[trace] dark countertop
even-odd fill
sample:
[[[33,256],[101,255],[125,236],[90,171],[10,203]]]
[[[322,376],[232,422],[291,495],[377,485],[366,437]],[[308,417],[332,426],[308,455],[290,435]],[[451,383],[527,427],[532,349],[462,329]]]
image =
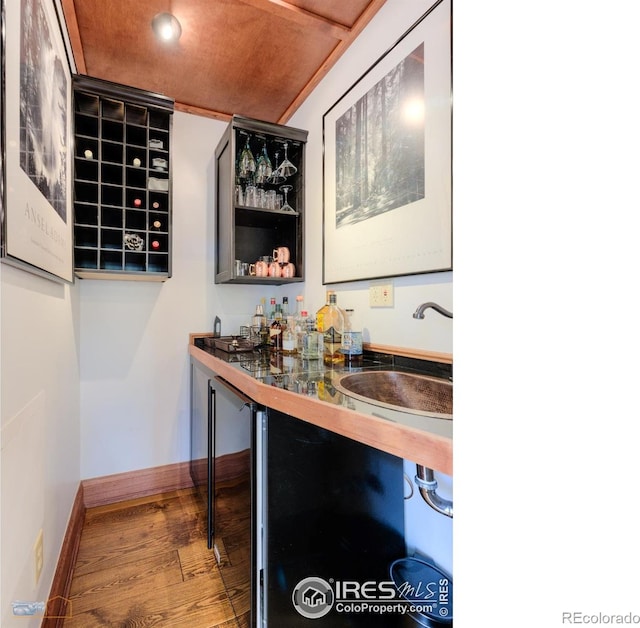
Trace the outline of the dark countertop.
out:
[[[215,348],[210,336],[191,334],[189,350],[192,357],[225,379],[255,401],[391,453],[452,475],[452,420],[414,414],[381,406],[354,398],[338,391],[334,384],[339,377],[346,373],[376,370],[390,370],[424,374],[449,381],[452,371],[451,364],[394,355],[372,351],[365,351],[362,363],[355,365],[325,366],[322,360],[304,360],[297,355],[289,356],[264,349],[228,353]]]

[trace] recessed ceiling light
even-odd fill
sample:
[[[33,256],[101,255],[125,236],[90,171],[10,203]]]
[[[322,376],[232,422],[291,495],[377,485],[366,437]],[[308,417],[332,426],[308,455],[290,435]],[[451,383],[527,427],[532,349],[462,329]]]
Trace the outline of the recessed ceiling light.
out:
[[[152,28],[157,38],[166,42],[175,42],[180,38],[182,30],[180,23],[175,16],[170,13],[163,12],[155,15],[152,21]]]

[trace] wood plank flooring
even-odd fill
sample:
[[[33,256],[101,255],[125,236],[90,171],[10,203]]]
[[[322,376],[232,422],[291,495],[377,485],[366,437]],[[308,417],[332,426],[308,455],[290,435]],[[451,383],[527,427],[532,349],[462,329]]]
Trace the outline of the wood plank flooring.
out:
[[[250,552],[246,533],[250,524],[250,499],[248,481],[229,485],[217,490],[219,524],[223,534],[215,541],[221,553],[221,566],[217,564],[212,550],[206,549],[206,512],[194,489],[185,489],[87,510],[71,586],[71,617],[64,621],[64,628],[91,628],[95,627],[128,628],[168,627],[175,628],[243,628],[249,625],[250,588],[249,584]]]

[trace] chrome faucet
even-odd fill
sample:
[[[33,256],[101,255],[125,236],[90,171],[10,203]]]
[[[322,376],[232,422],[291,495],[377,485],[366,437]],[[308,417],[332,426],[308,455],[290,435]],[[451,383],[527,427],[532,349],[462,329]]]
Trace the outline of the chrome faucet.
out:
[[[432,302],[427,302],[418,306],[417,310],[413,313],[413,318],[418,319],[424,319],[424,313],[427,308],[432,308],[442,315],[448,318],[453,318],[453,313],[445,309],[441,306],[436,303]]]
[[[437,512],[451,518],[453,517],[453,501],[442,498],[437,492],[438,485],[435,479],[433,469],[420,465],[416,465],[417,475],[416,473],[415,480],[419,488],[420,493],[424,501]],[[434,302],[427,302],[419,305],[413,315],[414,319],[425,319],[424,313],[429,307],[435,310],[440,314],[451,319],[453,318],[453,313]]]

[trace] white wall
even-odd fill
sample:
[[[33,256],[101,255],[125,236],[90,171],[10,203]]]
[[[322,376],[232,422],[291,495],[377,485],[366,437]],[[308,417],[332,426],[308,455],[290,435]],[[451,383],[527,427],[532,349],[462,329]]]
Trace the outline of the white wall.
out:
[[[125,281],[84,280],[78,281],[81,307],[80,350],[82,437],[82,478],[88,478],[187,460],[189,455],[189,378],[187,346],[189,333],[210,328],[210,299],[212,280],[207,263],[208,231],[206,172],[209,159],[226,124],[216,121],[175,112],[174,116],[172,157],[173,167],[173,276],[164,283]]]
[[[12,617],[11,600],[47,600],[60,548],[80,478],[80,420],[78,396],[78,312],[77,287],[55,283],[2,264],[0,268],[1,313],[0,318],[1,428],[0,436],[1,518],[1,584],[0,626],[33,627],[39,625],[40,618]],[[36,586],[33,547],[40,529],[43,530],[44,556],[43,572]]]

